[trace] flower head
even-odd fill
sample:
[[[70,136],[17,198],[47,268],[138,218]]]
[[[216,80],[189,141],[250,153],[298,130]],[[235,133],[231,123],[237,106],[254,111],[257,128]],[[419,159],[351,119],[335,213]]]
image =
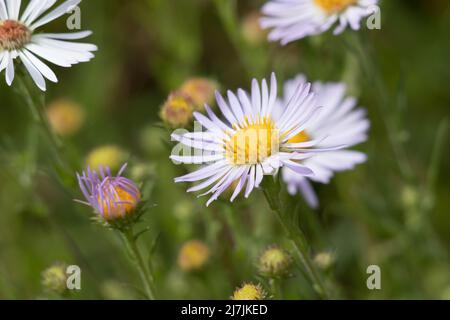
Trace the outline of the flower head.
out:
[[[335,256],[334,253],[330,252],[320,252],[315,256],[313,260],[316,265],[320,268],[323,269],[327,269],[333,264],[335,260]]]
[[[67,275],[66,273],[67,265],[63,263],[58,262],[46,269],[42,273],[42,285],[46,290],[58,293],[64,293],[67,289]]]
[[[264,251],[259,258],[258,264],[259,274],[272,278],[280,277],[288,275],[293,262],[292,258],[289,253],[282,249],[276,246],[272,246]]]
[[[183,92],[179,91],[174,91],[176,92],[171,93],[162,108],[160,114],[161,119],[168,125],[173,128],[184,127],[188,126],[191,123],[194,109],[193,104],[191,97]]]
[[[93,170],[97,170],[101,167],[108,167],[112,170],[116,170],[120,168],[121,164],[125,161],[127,157],[127,153],[118,146],[114,145],[104,145],[94,148],[88,155],[86,159],[86,163],[88,167],[92,168]]]
[[[200,111],[204,110],[204,105],[207,104],[211,105],[214,101],[214,93],[218,86],[216,82],[212,80],[205,78],[198,77],[189,79],[182,84],[180,91],[184,94],[189,97],[192,102],[193,106],[195,110]]]
[[[54,131],[58,134],[62,136],[70,136],[78,132],[83,124],[84,120],[84,112],[80,105],[72,101],[68,100],[57,100],[50,104],[47,110],[47,116],[51,126]]]
[[[244,283],[241,287],[236,289],[232,297],[232,300],[264,300],[267,295],[263,288],[262,288],[260,284]]]
[[[266,31],[261,28],[260,23],[261,14],[257,11],[253,11],[244,17],[241,23],[242,34],[245,40],[249,43],[253,45],[257,45],[265,41],[267,35]]]
[[[367,140],[367,132],[370,126],[365,110],[361,108],[356,108],[357,102],[354,97],[346,97],[346,86],[342,83],[327,83],[315,82],[312,89],[316,93],[319,105],[323,106],[323,110],[310,126],[290,139],[291,143],[295,144],[310,140],[318,141],[317,147],[326,148],[336,145],[344,145],[350,147],[363,142]],[[364,162],[366,158],[365,153],[346,149],[317,154],[307,159],[302,160],[301,163],[314,171],[314,175],[307,177],[298,174],[286,166],[282,171],[282,176],[288,187],[289,193],[293,195],[300,192],[311,207],[318,207],[318,199],[309,181],[313,181],[328,184],[335,172],[352,169],[356,165]],[[299,84],[303,83],[306,79],[302,74],[287,82],[284,89],[284,98],[279,100],[277,105],[281,112],[283,106],[288,100]]]
[[[178,259],[178,264],[181,269],[185,271],[190,271],[197,270],[203,267],[209,258],[210,254],[210,251],[207,245],[201,241],[197,240],[192,240],[185,243],[181,248],[179,252]]]
[[[237,95],[228,90],[228,102],[218,93],[216,93],[217,104],[224,117],[223,121],[206,105],[207,116],[194,111],[194,117],[208,130],[204,132],[197,132],[181,134],[173,133],[171,138],[195,150],[195,155],[172,155],[170,159],[183,163],[207,164],[197,171],[175,179],[176,182],[186,182],[203,181],[199,184],[189,189],[188,192],[201,190],[213,186],[202,195],[213,194],[206,205],[219,198],[218,197],[238,179],[237,185],[231,197],[232,202],[241,191],[245,190],[244,194],[247,198],[255,187],[259,187],[265,175],[274,175],[280,167],[287,167],[302,176],[311,176],[314,171],[297,162],[319,152],[326,152],[343,147],[336,145],[325,148],[315,148],[319,141],[311,140],[299,143],[293,143],[289,140],[306,129],[317,116],[320,109],[317,105],[314,94],[310,92],[310,84],[306,83],[299,84],[288,101],[283,105],[281,114],[276,110],[277,92],[276,76],[272,73],[270,88],[264,79],[260,86],[257,80],[253,80],[251,94],[239,89]]]
[[[81,201],[77,201],[92,207],[96,213],[108,221],[124,218],[128,215],[133,214],[141,200],[141,194],[138,188],[133,181],[121,176],[126,168],[126,163],[120,170],[117,176],[112,176],[110,169],[101,167],[99,169],[100,174],[89,169],[81,175],[77,174],[77,176],[80,188],[87,202]]]
[[[261,20],[261,26],[264,28],[271,28],[272,30],[269,34],[269,40],[274,41],[280,41],[283,45],[296,40],[309,36],[319,34],[328,30],[336,23],[338,24],[334,31],[335,35],[341,33],[349,26],[354,30],[359,30],[362,19],[372,14],[377,10],[378,0],[294,0],[290,1],[280,0],[269,0],[262,9],[264,16]]]
[[[82,0],[68,0],[52,10],[45,14],[58,0],[31,0],[20,16],[21,0],[0,0],[0,72],[6,69],[6,84],[11,85],[15,77],[14,60],[19,58],[39,88],[44,91],[46,90],[45,78],[53,82],[57,82],[57,78],[54,73],[40,58],[62,67],[69,67],[75,64],[91,60],[95,56],[91,53],[97,50],[96,46],[91,44],[68,41],[81,39],[91,35],[90,31],[67,33],[36,33],[37,29],[65,14],[79,4]]]

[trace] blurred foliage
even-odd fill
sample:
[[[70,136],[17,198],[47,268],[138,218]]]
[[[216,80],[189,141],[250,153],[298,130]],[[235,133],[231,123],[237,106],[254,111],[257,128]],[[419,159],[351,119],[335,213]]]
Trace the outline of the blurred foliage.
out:
[[[90,222],[90,209],[72,202],[80,196],[74,173],[84,169],[89,152],[102,145],[118,145],[128,156],[128,175],[140,181],[150,181],[151,187],[143,192],[155,206],[145,215],[145,226],[151,230],[140,238],[140,245],[148,251],[155,270],[159,297],[167,299],[227,299],[243,282],[261,282],[268,291],[269,284],[258,276],[256,262],[261,251],[274,244],[290,250],[290,245],[267,206],[261,192],[255,192],[248,200],[240,199],[233,204],[220,200],[209,208],[204,207],[205,199],[185,192],[186,185],[174,185],[173,178],[187,170],[172,164],[168,158],[171,147],[168,131],[160,123],[159,110],[169,94],[189,78],[199,76],[215,79],[222,88],[248,88],[252,77],[265,76],[274,69],[280,81],[303,72],[312,80],[333,81],[344,80],[368,110],[372,125],[369,141],[359,148],[368,154],[369,161],[352,172],[338,174],[330,185],[316,186],[322,204],[318,212],[310,211],[300,198],[286,198],[312,246],[312,255],[330,251],[334,264],[323,272],[338,298],[376,299],[381,298],[449,298],[450,282],[450,161],[447,121],[449,106],[450,6],[447,0],[382,1],[382,30],[348,31],[338,38],[328,33],[282,47],[274,43],[250,41],[241,28],[241,22],[260,8],[264,1],[236,1],[206,0],[150,0],[130,1],[98,0],[81,3],[83,28],[95,31],[89,41],[98,44],[99,50],[92,62],[57,71],[60,83],[49,88],[45,101],[71,100],[84,109],[84,124],[79,133],[62,138],[62,146],[56,153],[16,89],[0,84],[0,298],[51,298],[41,286],[42,272],[56,262],[79,265],[82,269],[82,291],[70,292],[70,298],[108,298],[115,299],[142,298],[139,278],[127,260],[117,235]],[[185,272],[177,265],[178,253],[184,242],[200,238],[209,248],[211,256],[201,271]],[[314,292],[297,268],[290,280],[282,283],[284,297],[290,299],[315,298]],[[371,264],[381,265],[383,290],[371,291],[366,288],[366,267]],[[50,30],[64,30],[64,18],[51,24]]]

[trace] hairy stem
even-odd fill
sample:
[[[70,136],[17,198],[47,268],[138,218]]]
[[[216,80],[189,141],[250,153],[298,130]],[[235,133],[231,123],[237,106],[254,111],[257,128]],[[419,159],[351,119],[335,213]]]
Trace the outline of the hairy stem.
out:
[[[128,255],[138,271],[144,286],[145,292],[148,299],[153,300],[155,299],[155,295],[154,278],[151,272],[148,267],[145,263],[141,253],[138,247],[136,242],[136,238],[131,228],[121,231],[125,244]]]
[[[356,34],[351,40],[353,42],[349,44],[351,48],[371,84],[377,92],[379,97],[379,102],[377,105],[383,116],[382,119],[383,119],[389,144],[392,150],[402,177],[407,181],[411,181],[414,177],[413,171],[407,154],[402,142],[398,139],[400,130],[397,124],[392,111],[394,108],[392,100],[389,96],[388,91],[381,76],[380,68],[376,63],[372,48],[365,44],[361,36]]]
[[[249,45],[243,38],[238,16],[237,11],[237,0],[214,0],[215,5],[221,22],[234,48],[237,52],[241,61],[249,76],[253,77],[264,74],[267,62],[266,52],[260,48],[255,48]]]
[[[308,277],[311,282],[314,289],[320,297],[327,299],[329,295],[319,273],[310,258],[309,253],[309,247],[303,233],[298,226],[296,226],[289,221],[287,212],[284,212],[279,195],[279,187],[276,181],[267,176],[264,180],[263,190],[265,197],[271,209],[275,214],[283,229],[286,235],[292,242],[300,262]]]
[[[274,299],[278,300],[282,300],[283,298],[283,296],[281,288],[281,280],[272,278],[269,281],[270,286],[272,295],[273,295]]]
[[[28,79],[24,75],[19,75],[17,81],[19,85],[18,88],[19,92],[24,99],[31,111],[35,121],[42,129],[50,142],[57,159],[62,167],[67,168],[68,161],[62,159],[63,151],[64,146],[62,142],[52,129],[45,112],[45,98],[43,93],[38,93],[41,95],[37,98],[34,97],[38,95],[33,93],[34,89],[32,85]]]
[[[32,90],[28,81],[21,76],[18,77],[19,89],[31,111],[35,120],[41,125],[49,139],[56,148],[56,149],[60,149],[62,147],[62,143],[57,135],[52,130],[47,117],[45,113],[43,100],[45,99],[42,97],[39,98],[40,102],[38,104],[33,97]]]

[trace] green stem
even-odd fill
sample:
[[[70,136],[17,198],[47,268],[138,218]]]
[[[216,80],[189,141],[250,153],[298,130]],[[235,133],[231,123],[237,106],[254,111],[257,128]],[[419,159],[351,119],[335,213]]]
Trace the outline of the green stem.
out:
[[[55,134],[50,125],[44,109],[44,103],[37,103],[33,98],[32,90],[31,90],[29,82],[21,76],[18,77],[18,82],[20,86],[20,91],[25,99],[25,100],[31,111],[35,120],[41,125],[47,135],[49,139],[55,147],[57,149],[62,148],[62,143],[57,135]],[[43,100],[43,98],[40,99]]]
[[[139,273],[144,286],[145,292],[148,299],[153,300],[155,299],[154,278],[151,271],[148,266],[144,262],[144,260],[136,242],[136,238],[131,228],[120,231],[123,236],[127,251],[130,258],[134,264]]]
[[[46,114],[45,109],[45,99],[42,93],[38,103],[33,97],[33,90],[32,85],[29,80],[22,75],[19,75],[17,80],[19,87],[19,91],[25,100],[32,113],[34,119],[37,124],[42,128],[44,132],[51,144],[56,157],[62,167],[68,168],[68,163],[67,159],[62,159],[64,145],[60,139],[55,133],[51,127]]]
[[[413,171],[406,152],[401,141],[399,139],[399,129],[396,124],[393,111],[394,107],[383,80],[380,71],[380,67],[376,65],[375,58],[373,54],[373,50],[363,43],[362,36],[356,35],[353,39],[350,45],[367,77],[377,92],[380,99],[379,103],[377,105],[381,113],[389,143],[393,151],[400,172],[406,181],[411,181],[414,176]]]
[[[231,206],[227,205],[221,205],[221,208],[224,213],[224,215],[226,222],[229,226],[230,230],[234,230],[233,235],[236,242],[237,252],[241,253],[245,253],[246,244],[245,240],[249,237],[243,230],[243,223],[238,218],[238,214],[235,206]]]
[[[448,124],[448,118],[444,118],[439,124],[432,152],[431,157],[429,168],[427,173],[426,190],[429,195],[433,194],[435,190],[436,185],[439,175],[439,169],[441,164],[443,151],[445,148],[445,143],[447,135],[449,125]]]
[[[293,225],[287,218],[287,214],[283,210],[279,195],[279,187],[275,181],[267,176],[263,183],[264,184],[263,189],[265,197],[270,207],[276,216],[288,238],[292,241],[293,244],[299,259],[308,277],[312,284],[314,289],[321,297],[325,299],[329,298],[329,295],[319,273],[316,269],[309,255],[309,248],[306,240],[300,228]]]
[[[283,297],[281,287],[281,281],[282,280],[273,278],[269,280],[269,282],[272,294],[275,300],[283,300]]]
[[[237,5],[236,0],[214,0],[215,5],[220,19],[224,28],[224,29],[238,54],[241,61],[249,76],[253,77],[258,76],[263,74],[265,68],[266,60],[265,53],[257,48],[252,48],[243,38],[237,12]]]

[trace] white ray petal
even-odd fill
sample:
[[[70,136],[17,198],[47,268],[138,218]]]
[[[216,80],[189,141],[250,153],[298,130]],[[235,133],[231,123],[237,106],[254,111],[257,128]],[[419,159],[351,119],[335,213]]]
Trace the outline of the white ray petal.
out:
[[[49,49],[41,46],[37,44],[29,43],[31,44],[26,45],[26,48],[38,56],[56,65],[63,67],[69,67],[73,64],[60,54],[56,53]]]
[[[67,13],[81,2],[81,0],[68,0],[62,4],[37,21],[33,23],[30,27],[31,30],[35,30],[35,29],[56,19]]]
[[[21,51],[19,55],[25,67],[40,90],[41,89],[42,91],[46,91],[46,85],[45,80],[41,73],[39,71],[31,62]]]
[[[45,77],[49,80],[55,83],[59,82],[54,72],[44,63],[39,59],[34,56],[31,52],[25,49],[22,52],[31,62],[42,74]]]
[[[7,20],[8,18],[8,14],[4,0],[0,0],[0,20]]]
[[[6,0],[8,15],[9,19],[14,20],[18,20],[18,17],[21,4],[21,0]]]
[[[64,33],[41,33],[36,35],[36,37],[48,38],[52,39],[67,40],[77,40],[85,38],[91,35],[92,35],[92,31],[80,31],[82,32]]]
[[[7,60],[8,58],[7,64],[5,76],[6,78],[6,82],[10,87],[14,79],[15,74],[13,58],[13,54],[11,53],[7,53],[8,55]]]

